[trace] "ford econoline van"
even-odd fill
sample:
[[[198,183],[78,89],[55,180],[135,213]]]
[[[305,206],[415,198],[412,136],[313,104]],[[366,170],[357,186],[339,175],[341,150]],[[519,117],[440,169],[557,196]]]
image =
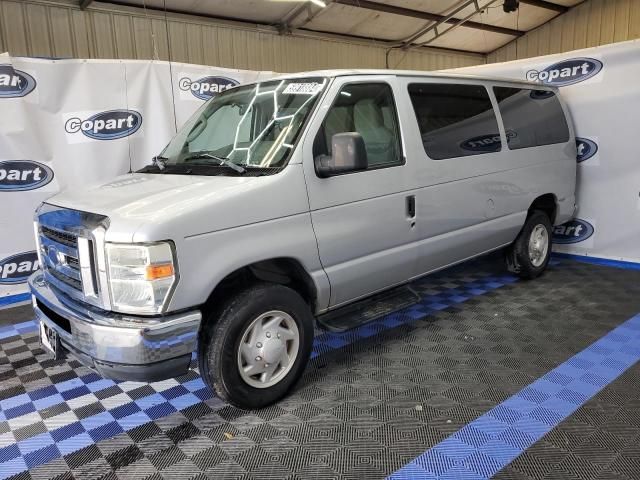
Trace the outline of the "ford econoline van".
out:
[[[311,354],[315,321],[320,327],[343,331],[373,317],[348,312],[412,301],[405,284],[429,273],[498,249],[504,249],[508,269],[530,280],[544,272],[550,257],[552,227],[572,219],[575,210],[576,144],[568,112],[556,89],[539,84],[467,76],[406,71],[326,71],[284,76],[226,90],[204,104],[149,166],[100,186],[62,192],[39,207],[34,221],[41,267],[29,280],[44,346],[58,357],[69,353],[107,378],[153,381],[186,374],[196,350],[202,377],[220,397],[241,408],[259,408],[282,398],[301,375]]]

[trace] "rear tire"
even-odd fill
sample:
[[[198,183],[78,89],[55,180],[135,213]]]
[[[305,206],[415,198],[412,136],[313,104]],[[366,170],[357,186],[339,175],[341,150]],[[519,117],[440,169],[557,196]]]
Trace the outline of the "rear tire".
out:
[[[308,306],[298,293],[282,285],[261,283],[247,288],[232,296],[218,308],[209,313],[201,330],[198,357],[201,376],[207,385],[212,388],[219,397],[241,409],[254,409],[268,406],[286,395],[302,374],[310,357],[313,341],[313,317]]]
[[[539,210],[535,210],[528,218],[524,226],[516,239],[511,246],[507,248],[505,254],[507,266],[509,270],[524,279],[534,279],[544,272],[548,264],[550,258],[552,242],[552,227],[551,222],[547,214]]]

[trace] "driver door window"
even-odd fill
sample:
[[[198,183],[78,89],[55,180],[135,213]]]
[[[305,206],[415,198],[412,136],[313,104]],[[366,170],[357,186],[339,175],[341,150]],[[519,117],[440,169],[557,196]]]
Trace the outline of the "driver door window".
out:
[[[367,84],[348,84],[342,87],[326,117],[314,141],[313,152],[314,157],[332,154],[332,136],[338,133],[351,132],[357,132],[362,136],[367,154],[369,169],[380,168],[399,165],[403,163],[401,152],[399,130],[396,110],[391,88],[387,83],[369,83]]]

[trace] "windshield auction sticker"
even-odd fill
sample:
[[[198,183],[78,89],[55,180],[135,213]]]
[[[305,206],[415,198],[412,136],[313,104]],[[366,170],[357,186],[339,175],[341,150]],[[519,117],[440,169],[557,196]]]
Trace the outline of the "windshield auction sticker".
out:
[[[283,94],[296,94],[311,95],[315,94],[321,90],[323,85],[319,83],[313,82],[307,83],[291,83],[284,89]]]

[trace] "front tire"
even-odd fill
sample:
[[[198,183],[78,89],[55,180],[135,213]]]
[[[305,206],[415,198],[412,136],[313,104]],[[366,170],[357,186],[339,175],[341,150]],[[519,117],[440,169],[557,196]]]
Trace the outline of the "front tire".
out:
[[[522,230],[514,242],[506,251],[506,262],[509,270],[524,279],[534,279],[544,272],[548,264],[550,258],[552,242],[552,227],[551,222],[546,213],[536,210],[528,218]]]
[[[313,317],[308,306],[296,291],[281,285],[260,283],[245,289],[232,296],[219,308],[211,311],[203,326],[200,337],[198,357],[201,376],[220,398],[242,409],[253,409],[268,406],[286,395],[302,374],[310,357],[313,341]]]

